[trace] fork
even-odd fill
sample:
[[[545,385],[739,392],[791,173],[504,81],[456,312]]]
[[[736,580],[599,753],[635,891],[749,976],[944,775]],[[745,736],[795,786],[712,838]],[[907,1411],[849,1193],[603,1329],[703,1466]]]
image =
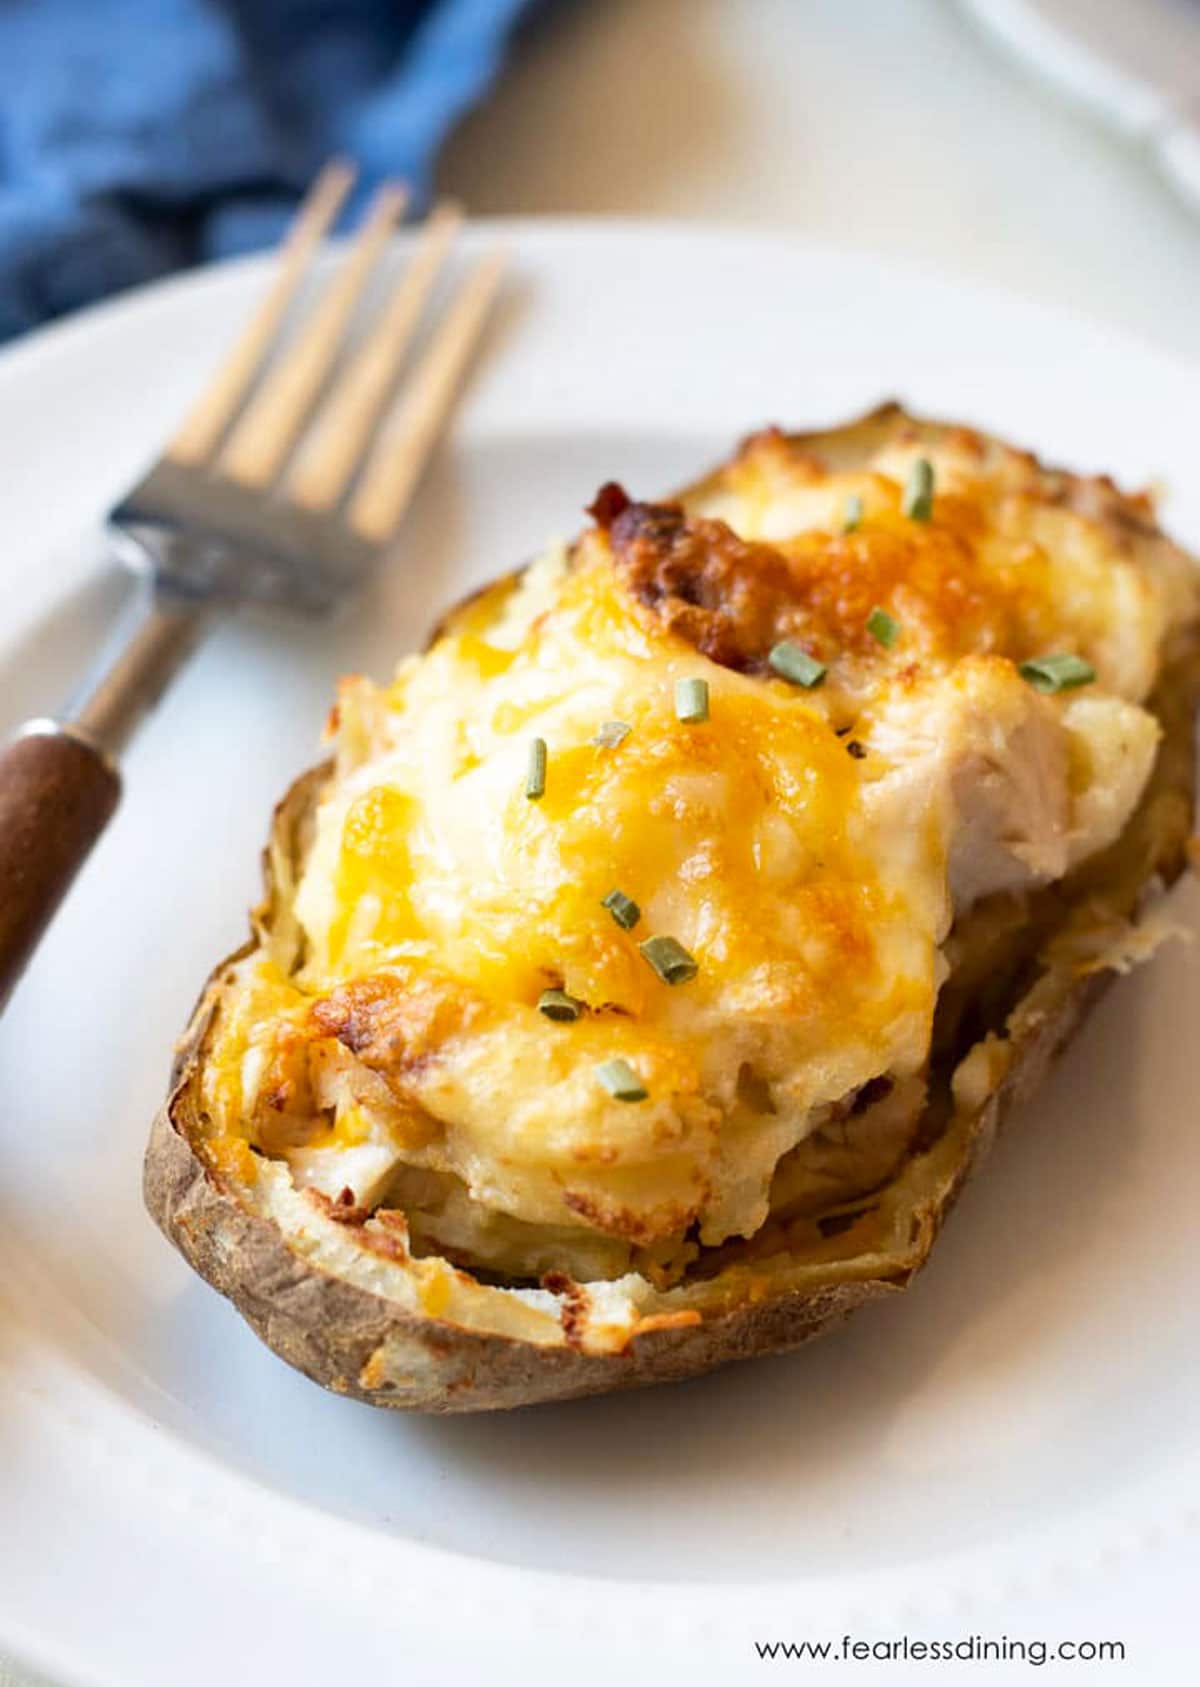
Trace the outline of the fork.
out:
[[[217,613],[247,602],[286,607],[306,615],[327,614],[361,583],[389,546],[440,434],[498,288],[503,256],[493,251],[470,268],[394,399],[393,389],[462,219],[456,208],[442,204],[428,217],[413,256],[358,347],[346,347],[365,289],[406,207],[405,190],[392,182],[380,187],[349,250],[294,335],[283,345],[285,318],[352,186],[353,168],[337,161],[324,168],[295,216],[269,289],[194,407],[145,477],[114,505],[105,522],[117,554],[146,577],[137,616],[111,655],[57,718],[27,721],[0,753],[0,1011],[83,862],[115,810],[120,796],[119,754]]]

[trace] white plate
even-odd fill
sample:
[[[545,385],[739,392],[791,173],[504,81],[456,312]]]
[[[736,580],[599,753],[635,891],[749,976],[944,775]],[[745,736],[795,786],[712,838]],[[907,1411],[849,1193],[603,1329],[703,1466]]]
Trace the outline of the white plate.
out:
[[[810,425],[842,417],[887,394],[1000,429],[1072,465],[1169,482],[1171,523],[1200,540],[1200,374],[1099,328],[882,263],[726,231],[520,222],[502,227],[515,255],[509,300],[456,432],[419,500],[393,570],[338,626],[294,634],[245,623],[223,629],[199,655],[130,755],[125,803],[0,1027],[0,1643],[68,1681],[179,1687],[237,1678],[305,1684],[355,1676],[420,1683],[751,1679],[754,1638],[1011,1631],[1018,1599],[1026,1631],[1141,1634],[1140,1658],[1163,1657],[1174,1577],[1195,1553],[1200,1480],[1195,1047],[1200,988],[1183,944],[1119,986],[961,1208],[915,1290],[806,1352],[650,1393],[470,1421],[407,1420],[327,1396],[277,1360],[161,1240],[140,1207],[140,1155],[176,1035],[211,961],[239,940],[271,799],[312,755],[335,674],[352,667],[384,673],[446,601],[574,525],[599,481],[614,475],[641,493],[666,489],[764,420]],[[0,720],[51,707],[122,593],[98,562],[95,515],[164,433],[263,280],[256,260],[153,288],[33,339],[0,359]],[[1175,908],[1195,925],[1198,896],[1185,887]]]

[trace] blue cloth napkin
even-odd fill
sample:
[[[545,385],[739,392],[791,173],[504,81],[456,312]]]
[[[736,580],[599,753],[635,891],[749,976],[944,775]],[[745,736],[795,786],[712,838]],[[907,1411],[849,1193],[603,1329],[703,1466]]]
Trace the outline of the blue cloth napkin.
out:
[[[455,119],[483,93],[500,68],[512,28],[533,0],[0,0],[0,338],[182,265],[273,243],[320,163],[334,153],[354,157],[362,172],[359,198],[383,175],[403,177],[422,195],[438,146]]]

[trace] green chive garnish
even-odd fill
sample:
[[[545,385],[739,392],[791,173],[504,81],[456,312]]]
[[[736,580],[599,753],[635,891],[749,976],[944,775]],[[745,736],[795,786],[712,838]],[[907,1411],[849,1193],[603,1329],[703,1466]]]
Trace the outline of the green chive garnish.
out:
[[[592,740],[593,744],[601,747],[612,748],[620,744],[630,733],[632,729],[630,725],[618,720],[604,722]]]
[[[690,677],[677,679],[675,686],[675,709],[677,717],[683,723],[699,723],[709,720],[709,690],[707,681],[701,678]]]
[[[895,644],[900,632],[900,624],[883,608],[875,606],[866,620],[866,628],[879,644],[889,649]]]
[[[594,1069],[596,1078],[614,1099],[624,1102],[641,1102],[648,1098],[648,1092],[634,1070],[624,1058],[614,1058],[598,1064]]]
[[[546,989],[540,995],[537,1005],[540,1012],[551,1020],[566,1022],[577,1020],[583,1011],[583,1003],[560,989]]]
[[[1036,689],[1044,693],[1054,693],[1088,684],[1096,679],[1096,672],[1090,663],[1075,654],[1061,653],[1021,662],[1018,670],[1022,677]]]
[[[638,904],[618,889],[614,889],[602,899],[602,906],[609,910],[617,924],[626,930],[632,930],[637,924],[642,914]]]
[[[864,513],[863,499],[857,494],[850,494],[847,498],[843,509],[842,531],[847,534],[855,531],[861,523]]]
[[[654,936],[640,943],[639,949],[652,968],[665,983],[675,985],[692,980],[698,973],[698,963],[676,939],[670,936]]]
[[[816,688],[826,676],[827,667],[815,659],[793,641],[785,640],[775,645],[770,652],[768,659],[770,667],[778,674],[792,683],[808,689]]]
[[[545,742],[541,737],[533,739],[530,745],[527,777],[525,793],[529,800],[538,800],[544,796],[546,785],[547,747]]]
[[[916,521],[927,522],[933,517],[934,472],[931,463],[926,458],[918,458],[911,467],[905,487],[902,506],[904,516]]]

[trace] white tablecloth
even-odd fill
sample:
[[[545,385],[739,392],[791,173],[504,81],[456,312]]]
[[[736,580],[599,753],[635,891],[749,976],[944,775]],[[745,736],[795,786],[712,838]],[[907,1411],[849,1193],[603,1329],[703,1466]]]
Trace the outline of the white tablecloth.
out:
[[[479,213],[609,212],[783,225],[821,242],[914,258],[961,276],[1001,285],[1102,317],[1200,359],[1200,219],[1178,201],[1138,151],[1028,79],[969,24],[950,0],[577,0],[546,23],[488,105],[469,119],[445,155],[439,184]],[[0,1687],[42,1686],[0,1661]]]

